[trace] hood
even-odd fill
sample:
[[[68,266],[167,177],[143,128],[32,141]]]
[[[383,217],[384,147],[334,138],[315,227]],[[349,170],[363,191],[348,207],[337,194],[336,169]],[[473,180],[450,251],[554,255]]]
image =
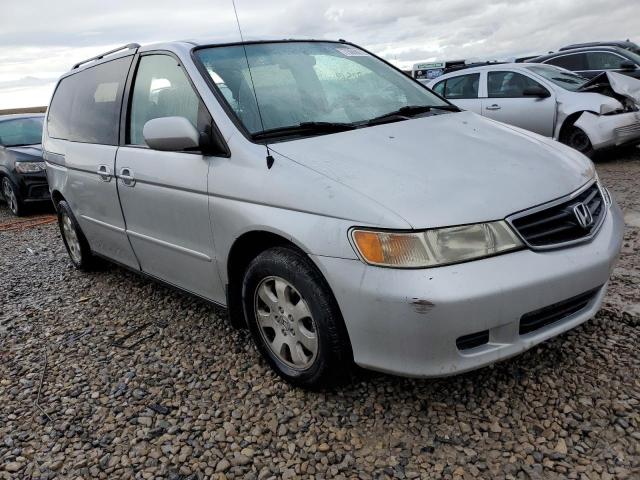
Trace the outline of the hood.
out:
[[[42,149],[40,143],[35,145],[21,146],[11,147],[7,147],[8,150],[19,153],[21,157],[36,157],[34,158],[25,158],[25,160],[29,160],[34,161],[42,160]]]
[[[578,91],[599,93],[616,99],[626,105],[636,106],[635,110],[640,104],[640,80],[632,77],[615,72],[606,71],[598,75],[582,85]]]
[[[454,225],[502,219],[510,214],[563,196],[577,189],[595,176],[595,171],[591,162],[580,153],[544,137],[483,118],[471,112],[459,112],[432,116],[270,145],[271,149],[336,181],[372,199],[372,209],[378,203],[393,211],[416,229]]]

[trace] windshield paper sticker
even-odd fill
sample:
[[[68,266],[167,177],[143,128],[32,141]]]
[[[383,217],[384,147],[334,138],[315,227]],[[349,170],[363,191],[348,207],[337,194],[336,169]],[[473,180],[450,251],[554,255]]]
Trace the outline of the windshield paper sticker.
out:
[[[361,56],[365,57],[369,55],[368,54],[356,48],[350,47],[344,47],[340,48],[336,48],[336,50],[346,56]]]

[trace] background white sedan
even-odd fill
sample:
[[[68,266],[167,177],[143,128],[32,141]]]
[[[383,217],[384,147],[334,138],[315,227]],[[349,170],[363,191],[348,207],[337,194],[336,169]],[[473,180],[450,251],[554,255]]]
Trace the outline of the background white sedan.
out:
[[[425,84],[437,93],[463,109],[558,140],[588,155],[593,154],[597,150],[628,144],[640,143],[640,81],[614,73],[607,73],[595,79],[589,80],[571,72],[551,65],[514,63],[510,64],[495,64],[459,70],[439,77]]]

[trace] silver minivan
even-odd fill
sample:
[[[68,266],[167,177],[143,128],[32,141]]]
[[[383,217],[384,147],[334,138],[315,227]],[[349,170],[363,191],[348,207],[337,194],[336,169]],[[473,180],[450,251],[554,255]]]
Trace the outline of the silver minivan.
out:
[[[295,385],[316,388],[348,380],[355,365],[400,375],[426,377],[456,374],[512,356],[591,318],[599,309],[624,231],[620,211],[585,156],[550,139],[465,112],[366,50],[347,42],[286,40],[221,44],[178,42],[141,47],[135,43],[78,64],[60,79],[48,110],[43,139],[48,179],[63,239],[75,267],[88,270],[103,258],[228,308],[232,324],[249,328],[259,351],[278,374]]]

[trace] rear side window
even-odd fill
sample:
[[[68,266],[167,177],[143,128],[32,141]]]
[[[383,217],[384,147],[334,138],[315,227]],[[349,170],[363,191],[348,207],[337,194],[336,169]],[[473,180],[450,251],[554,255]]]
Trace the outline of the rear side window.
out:
[[[474,74],[462,75],[450,78],[447,79],[435,85],[434,90],[435,92],[448,99],[474,99],[478,98],[479,82],[480,76],[479,72]]]
[[[550,59],[544,62],[553,65],[573,71],[588,70],[587,59],[586,54],[582,53],[577,54],[565,55]]]
[[[537,87],[547,90],[541,84],[530,78],[520,73],[504,71],[488,72],[488,78],[487,82],[488,88],[488,96],[491,98],[517,98],[526,97],[523,92],[528,88],[533,87]]]
[[[480,73],[463,75],[447,79],[444,93],[445,98],[450,99],[472,99],[478,97],[478,92]]]
[[[177,60],[171,56],[159,54],[141,57],[135,80],[131,102],[128,139],[127,143],[133,145],[144,145],[143,130],[145,123],[156,118],[175,116],[183,117],[190,121],[198,131],[204,131],[211,122],[210,116]]]
[[[50,137],[79,142],[113,145],[118,145],[118,135],[121,103],[128,70],[131,63],[132,57],[125,57],[86,69],[78,73],[62,79],[57,88],[49,109],[47,128]]]

